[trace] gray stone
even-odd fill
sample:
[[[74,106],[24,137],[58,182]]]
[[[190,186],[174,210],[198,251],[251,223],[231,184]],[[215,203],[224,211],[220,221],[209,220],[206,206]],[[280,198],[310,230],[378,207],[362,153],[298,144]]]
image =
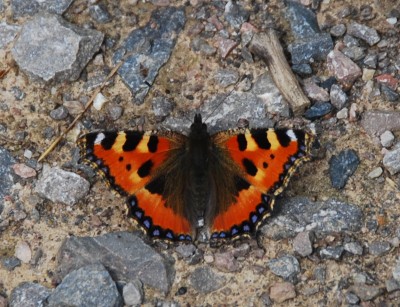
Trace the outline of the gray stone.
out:
[[[350,304],[358,304],[360,300],[356,295],[350,292],[347,292],[345,296],[346,300],[347,303]]]
[[[162,65],[167,62],[171,54],[177,38],[184,26],[186,21],[185,13],[183,8],[169,7],[165,7],[154,10],[150,19],[147,25],[141,28],[133,30],[114,55],[114,62],[120,61],[124,55],[132,52],[134,53],[123,60],[124,62],[117,72],[128,87],[134,96],[136,104],[142,104]]]
[[[42,307],[46,306],[46,300],[52,292],[51,290],[39,284],[30,282],[23,282],[13,289],[11,293],[9,303],[11,307],[28,307],[26,306],[35,307]]]
[[[356,38],[350,35],[346,34],[343,39],[343,43],[344,43],[346,47],[356,47],[360,45],[359,40]]]
[[[341,50],[342,53],[349,58],[354,61],[358,61],[364,58],[366,54],[366,49],[361,47],[355,46],[351,47],[346,47],[342,49]]]
[[[281,208],[280,214],[269,219],[267,224],[260,228],[261,232],[266,236],[274,240],[279,240],[294,237],[297,233],[308,230],[312,230],[317,237],[321,237],[327,234],[341,232],[345,231],[356,232],[360,230],[363,224],[363,215],[361,210],[356,206],[330,199],[324,202],[313,202],[306,198],[299,197],[282,200],[277,200],[276,206]]]
[[[321,35],[298,41],[289,45],[289,51],[291,54],[292,63],[297,64],[310,63],[316,60],[322,61],[333,48],[333,43],[330,34],[326,33],[319,34]]]
[[[81,268],[66,275],[62,281],[48,298],[47,302],[49,307],[64,306],[69,306],[84,307],[88,306],[109,307],[117,307],[122,306],[122,299],[118,291],[115,283],[106,269],[100,264],[93,264]]]
[[[334,26],[330,29],[330,33],[332,36],[339,37],[344,35],[346,31],[346,26],[343,24],[339,24]]]
[[[112,103],[107,106],[107,110],[111,120],[115,121],[119,119],[122,116],[124,109],[120,106]]]
[[[202,54],[207,55],[214,55],[217,51],[217,49],[209,44],[206,40],[200,37],[196,36],[196,37],[192,39],[191,46],[191,48],[195,51],[201,52]]]
[[[94,53],[98,51],[103,40],[104,35],[100,32],[93,30],[81,28],[67,22],[61,16],[45,13],[41,13],[25,23],[12,51],[13,56],[19,66],[31,76],[35,78],[39,78],[45,81],[55,81],[59,82],[76,80],[83,69],[92,57]]]
[[[297,259],[294,257],[290,255],[285,255],[285,256],[278,258],[272,259],[267,262],[267,266],[268,266],[272,273],[283,278],[287,281],[291,281],[295,280],[297,275],[300,271],[300,265]]]
[[[9,43],[13,41],[21,27],[17,25],[10,25],[5,22],[1,22],[0,25],[0,49],[4,48]]]
[[[342,255],[344,250],[343,246],[329,246],[325,248],[322,248],[320,251],[320,257],[324,259],[326,259],[339,260]]]
[[[90,187],[90,183],[80,176],[72,172],[68,172],[56,167],[52,168],[44,164],[42,174],[36,184],[35,191],[37,193],[42,197],[50,200],[53,202],[60,202],[69,206],[73,205],[88,194]]]
[[[245,9],[240,5],[233,1],[228,1],[228,2],[225,7],[224,16],[226,21],[235,29],[240,29],[241,25],[248,20],[249,16],[250,16],[250,12]]]
[[[394,175],[400,172],[400,147],[398,148],[393,150],[386,153],[383,159],[383,164],[385,168],[389,171],[391,175]]]
[[[392,132],[388,131],[385,131],[384,133],[380,135],[381,146],[382,145],[384,147],[389,147],[393,145],[395,138]]]
[[[365,65],[371,68],[376,69],[377,65],[377,55],[375,54],[369,54],[364,58],[363,62]]]
[[[400,259],[398,259],[392,273],[394,279],[396,279],[399,283],[400,281]]]
[[[108,11],[106,6],[102,4],[97,4],[99,5],[94,5],[90,6],[89,11],[90,15],[96,22],[101,23],[107,23],[111,21],[112,20],[111,16]]]
[[[55,109],[51,111],[50,112],[50,117],[55,120],[62,120],[68,117],[69,113],[67,108],[64,106],[60,106]]]
[[[378,168],[374,168],[368,175],[368,177],[372,179],[377,178],[381,176],[383,172],[383,169],[380,167],[376,167]]]
[[[362,75],[362,71],[351,59],[346,56],[340,51],[334,50],[329,53],[327,57],[327,65],[328,69],[332,75],[336,77],[337,80],[346,88],[350,87],[354,82],[357,79]]]
[[[349,111],[347,108],[345,108],[341,109],[341,110],[337,112],[336,117],[339,119],[347,119],[349,114],[348,115]]]
[[[354,22],[347,26],[347,32],[348,34],[361,39],[365,41],[371,46],[379,42],[380,41],[380,37],[375,29]]]
[[[271,285],[270,290],[270,298],[274,301],[278,303],[282,303],[288,300],[296,297],[296,294],[295,287],[292,283],[288,282],[278,282]]]
[[[381,89],[382,93],[387,101],[392,102],[396,102],[398,101],[400,96],[396,91],[392,89],[388,86],[382,84],[381,87]]]
[[[172,263],[157,252],[143,241],[136,233],[117,232],[95,237],[72,237],[65,240],[59,250],[57,275],[61,278],[73,270],[89,264],[99,263],[103,264],[115,280],[123,280],[127,282],[138,279],[144,284],[164,292],[168,292],[172,284],[175,273]]]
[[[132,306],[137,306],[143,303],[144,294],[143,287],[142,283],[138,280],[135,280],[130,282],[123,287],[123,297],[125,305]]]
[[[333,109],[332,104],[328,102],[315,102],[310,108],[305,111],[303,116],[307,119],[312,120],[314,120],[322,117],[330,113]]]
[[[219,69],[214,76],[214,78],[222,87],[226,87],[233,84],[237,83],[237,82],[239,79],[239,75],[237,71],[226,69]]]
[[[394,132],[400,130],[400,112],[390,111],[371,110],[364,112],[361,122],[361,124],[365,130],[369,135],[374,136],[380,135],[387,130]]]
[[[368,301],[372,300],[378,296],[382,293],[382,289],[378,287],[364,284],[356,284],[350,288],[349,291],[353,293],[363,301]]]
[[[312,69],[310,65],[305,63],[301,64],[298,64],[292,65],[292,69],[293,71],[301,76],[307,76],[311,74],[312,74]]]
[[[400,290],[400,282],[393,278],[385,281],[385,284],[387,292],[390,292],[388,293],[395,291]]]
[[[0,146],[0,201],[0,213],[2,212],[3,208],[3,198],[9,193],[12,186],[14,182],[12,169],[12,165],[14,165],[15,161],[14,159],[8,151],[4,148]]]
[[[336,109],[341,110],[346,104],[348,100],[348,98],[346,94],[339,85],[335,84],[333,84],[330,90],[330,100],[332,105],[335,106]]]
[[[303,81],[303,88],[305,93],[312,101],[319,102],[325,102],[329,101],[329,95],[327,91],[327,90],[317,85],[312,79],[313,78],[308,78]]]
[[[344,244],[344,250],[355,255],[362,255],[363,253],[363,247],[357,242],[351,242]]]
[[[391,244],[385,241],[373,241],[369,246],[369,253],[375,256],[381,256],[389,252],[391,248]]]
[[[195,245],[191,244],[181,244],[177,246],[175,250],[180,256],[184,258],[188,258],[194,255],[197,249]]]
[[[329,173],[331,181],[332,186],[337,189],[342,189],[346,184],[348,180],[354,173],[359,165],[360,161],[355,151],[350,149],[346,149],[341,152],[337,156],[333,155],[329,162]]]
[[[9,271],[11,271],[15,268],[20,266],[21,264],[21,260],[16,257],[12,256],[12,257],[3,258],[1,261],[2,265]]]
[[[305,257],[311,255],[313,251],[313,238],[314,236],[312,232],[306,231],[305,232],[301,232],[297,234],[293,241],[293,247],[295,252],[296,252],[303,257]]]
[[[11,0],[11,6],[14,17],[19,17],[25,15],[34,15],[41,11],[45,11],[56,14],[61,15],[66,11],[73,1],[74,0]]]
[[[240,270],[240,266],[238,262],[233,255],[233,253],[229,251],[225,252],[221,252],[215,253],[214,258],[214,264],[217,269],[223,272],[236,272]]]
[[[173,105],[169,99],[168,101],[168,98],[160,96],[156,97],[152,100],[152,108],[155,116],[161,117],[165,117],[169,115],[173,109]]]
[[[191,284],[195,290],[199,292],[204,294],[209,293],[215,291],[219,289],[225,285],[226,281],[225,277],[222,276],[216,273],[209,267],[205,266],[206,267],[199,267],[194,270],[191,274],[189,279]]]

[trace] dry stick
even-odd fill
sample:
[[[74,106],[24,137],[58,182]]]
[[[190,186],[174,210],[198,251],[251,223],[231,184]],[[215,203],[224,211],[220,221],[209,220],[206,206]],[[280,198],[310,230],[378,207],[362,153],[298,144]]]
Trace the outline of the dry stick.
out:
[[[309,99],[305,96],[284,55],[283,49],[279,41],[276,31],[272,29],[268,29],[265,33],[258,33],[254,34],[249,46],[250,51],[259,57],[264,60],[271,74],[273,80],[285,99],[288,101],[292,108],[293,112],[296,116],[301,116],[306,108],[310,105]]]
[[[84,109],[74,120],[64,132],[62,132],[60,136],[55,140],[52,143],[40,157],[39,156],[38,162],[41,162],[57,145],[68,132],[73,128],[76,123],[92,105],[95,98],[98,94],[104,87],[106,83],[116,72],[123,63],[122,59],[112,70],[107,77],[105,81],[101,84],[99,88],[97,88],[86,105]]]

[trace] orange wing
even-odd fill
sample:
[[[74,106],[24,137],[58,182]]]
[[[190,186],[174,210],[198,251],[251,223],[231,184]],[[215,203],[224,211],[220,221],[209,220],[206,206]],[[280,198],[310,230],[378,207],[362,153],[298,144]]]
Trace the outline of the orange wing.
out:
[[[191,235],[192,230],[189,222],[184,216],[181,208],[177,208],[173,206],[167,206],[164,189],[165,177],[161,168],[176,157],[174,156],[184,148],[186,137],[175,133],[170,133],[161,137],[154,134],[135,131],[123,131],[121,132],[95,132],[84,135],[78,142],[83,160],[91,164],[110,185],[121,194],[128,197],[128,206],[130,214],[151,237],[175,240],[192,240]]]
[[[302,131],[283,129],[279,130],[267,129],[246,129],[219,133],[213,136],[214,144],[232,158],[234,166],[240,169],[240,176],[236,180],[235,200],[230,204],[219,210],[212,222],[211,229],[211,239],[219,239],[230,238],[254,232],[262,220],[270,214],[273,208],[275,198],[286,186],[290,178],[301,163],[310,159],[310,152],[312,141],[312,136]]]

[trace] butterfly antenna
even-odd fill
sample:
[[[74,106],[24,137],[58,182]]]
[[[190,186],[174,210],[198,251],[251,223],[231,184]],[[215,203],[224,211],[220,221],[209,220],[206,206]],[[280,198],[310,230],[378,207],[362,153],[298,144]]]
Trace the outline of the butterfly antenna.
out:
[[[236,90],[238,85],[245,77],[246,76],[242,76],[234,85],[233,89],[229,91],[211,112],[203,121],[205,123],[214,113],[225,101],[232,93],[232,92]]]

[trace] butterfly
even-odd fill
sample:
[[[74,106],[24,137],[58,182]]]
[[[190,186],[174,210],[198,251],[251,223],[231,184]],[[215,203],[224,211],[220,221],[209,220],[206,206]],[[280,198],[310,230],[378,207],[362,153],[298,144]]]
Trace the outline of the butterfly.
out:
[[[129,214],[150,237],[175,241],[193,241],[201,235],[213,241],[231,239],[254,234],[262,221],[272,213],[276,196],[282,192],[291,177],[300,164],[310,159],[310,152],[313,141],[313,135],[301,130],[259,128],[255,129],[239,128],[225,131],[210,135],[200,114],[196,114],[188,135],[170,131],[121,131],[117,132],[109,131],[91,132],[81,137],[78,142],[82,160],[93,166],[109,185],[126,198]]]

